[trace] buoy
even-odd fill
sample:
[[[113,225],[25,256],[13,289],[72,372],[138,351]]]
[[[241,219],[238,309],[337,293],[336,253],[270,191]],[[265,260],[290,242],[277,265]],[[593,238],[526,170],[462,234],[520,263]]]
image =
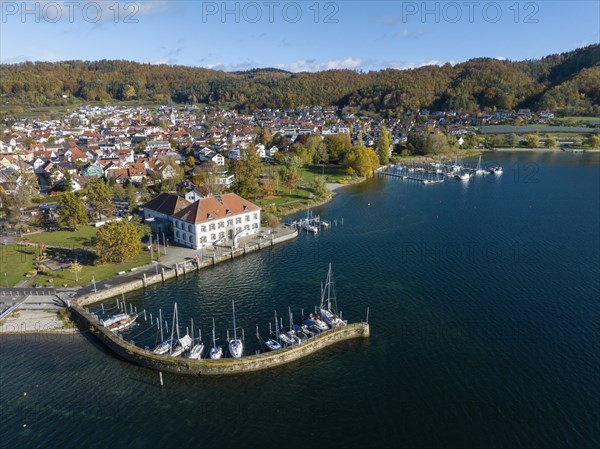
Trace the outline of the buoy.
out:
[[[23,395],[26,396],[27,396],[27,392],[24,392]]]
[[[25,424],[24,423],[22,427],[25,428],[26,428],[27,425]]]

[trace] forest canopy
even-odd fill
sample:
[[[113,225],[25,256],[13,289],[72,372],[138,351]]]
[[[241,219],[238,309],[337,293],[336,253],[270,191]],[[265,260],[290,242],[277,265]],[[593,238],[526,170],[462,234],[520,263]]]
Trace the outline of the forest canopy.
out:
[[[566,53],[548,56],[541,59],[515,62],[487,58],[473,59],[457,65],[429,66],[405,70],[389,69],[364,73],[350,70],[331,70],[313,73],[292,73],[275,69],[257,69],[244,72],[229,72],[193,67],[145,64],[120,60],[43,62],[30,62],[0,65],[0,103],[5,104],[19,104],[25,107],[67,105],[77,101],[96,102],[112,102],[138,100],[159,103],[201,103],[232,106],[245,111],[261,108],[286,108],[315,105],[345,107],[386,114],[393,114],[416,108],[474,112],[488,110],[521,108],[563,110],[582,113],[598,113],[600,106],[600,45],[593,45]]]

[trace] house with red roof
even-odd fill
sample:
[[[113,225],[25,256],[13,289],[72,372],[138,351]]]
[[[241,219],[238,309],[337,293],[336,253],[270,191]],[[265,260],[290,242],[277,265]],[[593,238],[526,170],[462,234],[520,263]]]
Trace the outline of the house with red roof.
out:
[[[236,248],[239,243],[239,238],[260,234],[261,209],[249,201],[232,193],[200,199],[177,212],[173,215],[174,241],[181,245],[196,249],[212,245],[216,245],[227,240],[231,241]]]

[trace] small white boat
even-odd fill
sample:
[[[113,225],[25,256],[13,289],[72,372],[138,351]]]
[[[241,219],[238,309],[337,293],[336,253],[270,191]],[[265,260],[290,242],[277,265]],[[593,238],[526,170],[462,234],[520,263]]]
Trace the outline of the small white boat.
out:
[[[273,351],[276,350],[283,348],[282,347],[281,343],[275,339],[271,337],[271,324],[269,323],[270,338],[265,342],[265,344],[269,349]],[[276,339],[278,334],[279,333],[277,315],[275,311],[275,333]]]
[[[240,358],[243,353],[243,344],[241,340],[237,339],[236,325],[235,314],[235,310],[234,301],[232,301],[233,316],[234,334],[234,339],[230,340],[228,345],[229,347],[229,351],[232,357],[236,358]]]
[[[201,356],[204,349],[204,344],[202,341],[201,334],[199,331],[199,336],[196,344],[193,344],[193,345],[188,355],[188,358],[197,360],[201,359]],[[192,337],[194,334],[194,329],[193,320],[191,320],[191,327]]]
[[[486,170],[482,169],[481,164],[481,154],[480,154],[477,168],[475,170],[475,174],[478,175],[484,175],[488,172]]]
[[[167,354],[171,349],[172,340],[171,339],[164,341],[163,331],[162,326],[162,311],[163,310],[159,309],[159,318],[157,324],[159,325],[160,331],[161,342],[157,345],[153,351],[153,353],[161,355]]]
[[[468,181],[470,178],[470,174],[465,172],[465,173],[456,174],[455,177],[455,179],[464,181]]]
[[[186,351],[187,351],[192,347],[193,341],[191,337],[187,334],[178,340],[175,346],[172,350],[170,354],[171,356],[176,357],[180,356],[181,355]]]
[[[212,332],[213,340],[213,345],[210,350],[210,358],[213,359],[220,359],[222,356],[222,349],[220,346],[216,346],[215,330],[214,317],[213,320],[213,328]]]
[[[137,314],[130,315],[122,313],[124,314],[119,314],[112,317],[104,321],[103,320],[103,325],[109,329],[114,332],[124,329],[134,324],[138,316]]]
[[[333,328],[347,325],[347,321],[342,320],[337,313],[337,308],[334,283],[332,276],[332,271],[331,264],[329,264],[329,269],[325,285],[321,293],[321,302],[320,309],[321,317],[329,327]]]

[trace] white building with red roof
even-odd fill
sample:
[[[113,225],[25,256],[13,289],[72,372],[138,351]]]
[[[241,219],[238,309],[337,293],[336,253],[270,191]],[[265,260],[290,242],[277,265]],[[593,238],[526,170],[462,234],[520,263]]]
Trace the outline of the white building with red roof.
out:
[[[239,238],[260,234],[261,211],[259,207],[235,194],[230,193],[211,197],[203,198],[177,212],[173,215],[174,241],[181,245],[196,249],[229,241],[236,247],[238,246]]]

